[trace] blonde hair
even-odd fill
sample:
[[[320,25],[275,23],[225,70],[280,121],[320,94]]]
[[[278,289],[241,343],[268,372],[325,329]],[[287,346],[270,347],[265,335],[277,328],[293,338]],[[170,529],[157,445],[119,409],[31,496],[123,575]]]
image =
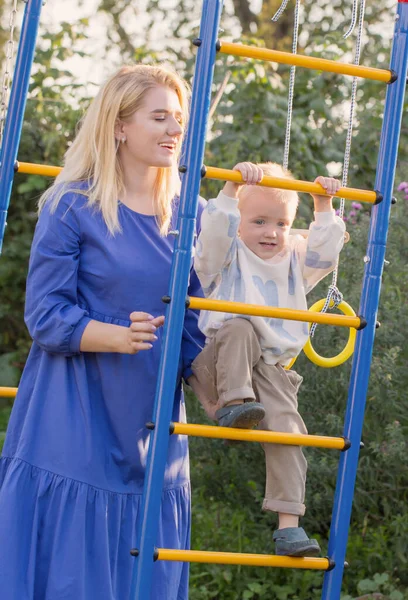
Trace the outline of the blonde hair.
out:
[[[284,168],[279,164],[271,162],[264,163],[256,163],[262,170],[265,175],[273,177],[293,180],[295,179],[290,171]],[[297,210],[299,199],[297,192],[290,190],[274,188],[268,188],[266,187],[262,190],[270,190],[274,192],[274,197],[278,202],[295,204],[295,209]],[[257,189],[252,186],[243,186],[239,194],[240,198]]]
[[[41,197],[39,203],[39,212],[51,198],[51,212],[55,210],[65,191],[75,191],[88,197],[88,205],[97,207],[101,212],[109,232],[113,235],[121,230],[118,217],[118,201],[124,190],[124,173],[117,153],[118,143],[114,136],[115,126],[118,121],[126,122],[142,105],[146,92],[158,86],[164,86],[174,90],[178,97],[182,110],[183,124],[187,123],[189,90],[187,85],[175,71],[163,66],[134,65],[122,67],[103,85],[81,121],[79,132],[65,155],[64,166],[54,183]],[[172,202],[174,197],[180,190],[177,160],[181,149],[180,139],[172,168],[157,168],[157,174],[153,189],[153,203],[157,220],[161,235],[167,235],[172,215]],[[87,182],[87,189],[75,189],[75,183]]]

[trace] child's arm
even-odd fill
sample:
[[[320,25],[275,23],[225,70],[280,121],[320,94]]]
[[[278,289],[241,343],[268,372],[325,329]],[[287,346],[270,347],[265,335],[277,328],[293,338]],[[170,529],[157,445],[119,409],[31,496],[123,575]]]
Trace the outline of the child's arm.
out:
[[[340,189],[341,185],[340,181],[334,178],[320,176],[315,179],[314,183],[320,184],[326,191],[328,195],[322,195],[312,194],[314,202],[314,207],[315,213],[324,212],[329,212],[333,211],[332,198],[337,192]]]
[[[240,214],[238,208],[238,197],[239,191],[243,184],[227,182],[217,198],[209,200],[203,212],[201,219],[201,231],[197,242],[194,265],[196,271],[204,288],[208,288],[216,277],[232,258],[231,248],[237,238],[240,221]],[[263,174],[261,169],[251,163],[239,163],[233,168],[241,173],[246,185],[252,185],[261,181]]]
[[[307,243],[299,245],[306,294],[323,278],[335,269],[339,255],[344,243],[345,226],[343,220],[336,216],[332,206],[332,198],[341,186],[338,180],[327,177],[318,177],[315,181],[323,186],[329,195],[312,195],[314,201],[315,215],[315,221],[310,225]]]

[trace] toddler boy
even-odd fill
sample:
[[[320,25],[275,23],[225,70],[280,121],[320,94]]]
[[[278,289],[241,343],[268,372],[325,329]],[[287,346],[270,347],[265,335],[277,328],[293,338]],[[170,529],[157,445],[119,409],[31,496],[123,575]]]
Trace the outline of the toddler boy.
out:
[[[196,246],[195,269],[207,298],[243,302],[250,304],[307,310],[306,295],[318,282],[335,268],[343,244],[345,228],[342,220],[335,216],[331,199],[341,185],[333,178],[319,177],[314,181],[321,184],[327,195],[314,195],[315,220],[310,227],[307,239],[289,234],[297,211],[298,197],[297,192],[256,186],[264,175],[292,179],[291,174],[275,163],[255,164],[245,162],[233,167],[242,174],[245,185],[227,182],[217,198],[209,201],[202,215],[201,230]],[[308,323],[261,317],[252,317],[202,310],[198,324],[207,338],[206,346],[192,364],[193,375],[189,382],[210,418],[217,419],[220,426],[250,428],[258,425],[265,430],[306,434],[306,427],[298,411],[297,394],[302,379],[295,371],[283,369],[301,350],[308,338]],[[264,443],[266,462],[266,489],[263,509],[279,513],[279,527],[273,535],[277,555],[310,556],[321,552],[317,541],[309,538],[298,522],[305,511],[304,499],[307,464],[300,447]]]

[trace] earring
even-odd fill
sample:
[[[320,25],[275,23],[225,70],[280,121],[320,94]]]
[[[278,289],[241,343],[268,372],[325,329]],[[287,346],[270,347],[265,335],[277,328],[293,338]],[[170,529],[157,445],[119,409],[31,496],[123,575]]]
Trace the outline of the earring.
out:
[[[125,143],[127,138],[125,136],[121,138],[121,143],[124,144]]]

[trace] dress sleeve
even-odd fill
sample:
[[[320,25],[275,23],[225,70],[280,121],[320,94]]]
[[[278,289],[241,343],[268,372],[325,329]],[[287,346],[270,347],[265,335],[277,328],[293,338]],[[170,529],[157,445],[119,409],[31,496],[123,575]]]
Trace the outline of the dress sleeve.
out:
[[[339,255],[344,243],[345,224],[342,219],[336,216],[334,210],[329,212],[315,212],[315,220],[310,226],[307,240],[301,239],[297,245],[304,282],[306,294],[310,292],[320,280],[335,269]]]
[[[195,256],[194,266],[201,283],[204,288],[209,288],[219,273],[228,265],[232,258],[233,249],[236,243],[240,220],[240,214],[238,208],[238,201],[220,192],[217,198],[209,200],[203,212],[201,222],[201,231],[198,238]]]
[[[84,330],[90,320],[86,311],[79,307],[77,301],[77,286],[81,239],[78,218],[73,207],[76,195],[67,193],[61,199],[55,211],[51,213],[49,203],[45,206],[40,215],[34,236],[31,252],[27,282],[25,316],[25,321],[32,339],[44,350],[51,353],[58,353],[69,356],[79,353],[80,341]]]
[[[192,375],[191,364],[204,347],[205,343],[205,337],[199,329],[198,324],[199,310],[186,309],[181,346],[182,371],[182,375],[185,381]],[[190,281],[188,291],[188,296],[199,297],[203,297],[203,292],[197,274],[193,267],[190,272]],[[200,235],[202,215],[206,203],[200,197],[198,207],[196,231],[198,237],[199,233]]]

